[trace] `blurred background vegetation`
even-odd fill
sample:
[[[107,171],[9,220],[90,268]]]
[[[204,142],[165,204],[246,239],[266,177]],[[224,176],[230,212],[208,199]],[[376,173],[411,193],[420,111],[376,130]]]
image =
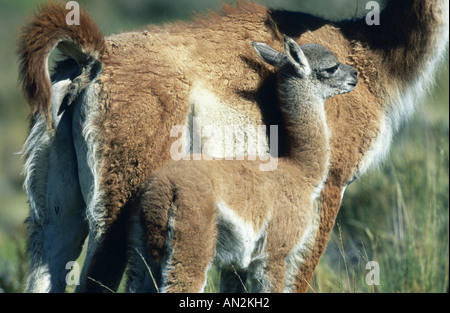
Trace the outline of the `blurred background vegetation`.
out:
[[[419,106],[413,119],[396,134],[389,159],[378,169],[368,173],[349,187],[328,246],[311,283],[310,292],[448,292],[449,264],[449,81],[448,59],[438,73],[437,82],[426,101]],[[40,0],[0,0],[0,210],[0,292],[17,292],[22,290],[25,260],[25,231],[23,222],[27,215],[28,207],[26,196],[22,188],[23,178],[21,174],[22,162],[19,153],[27,133],[27,109],[17,83],[18,64],[15,53],[18,31],[25,23],[28,15],[35,11]],[[192,17],[193,11],[203,12],[220,8],[220,0],[97,0],[93,1],[79,0],[86,7],[106,35],[135,29],[151,23],[162,23]],[[262,0],[256,1],[274,7],[290,8],[321,15],[330,18],[349,18],[363,15],[366,0]],[[369,286],[364,282],[368,271],[364,268],[368,261],[377,261],[380,265],[380,286]],[[213,275],[208,287],[209,291],[217,291],[217,275]]]

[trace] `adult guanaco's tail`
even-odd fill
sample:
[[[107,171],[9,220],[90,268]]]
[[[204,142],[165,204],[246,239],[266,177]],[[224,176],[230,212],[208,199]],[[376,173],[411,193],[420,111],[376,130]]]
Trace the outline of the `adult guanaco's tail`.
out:
[[[50,2],[41,5],[37,12],[23,29],[19,41],[18,53],[20,60],[20,78],[25,98],[31,109],[31,114],[41,113],[50,125],[51,120],[50,109],[52,93],[52,86],[48,66],[48,57],[56,46],[64,56],[75,61],[79,69],[79,74],[85,73],[84,69],[89,68],[95,63],[99,63],[105,50],[104,36],[94,21],[84,10],[80,10],[79,25],[69,25],[66,21],[66,17],[70,11],[66,9],[65,3]],[[92,79],[92,75],[87,75],[88,79]]]

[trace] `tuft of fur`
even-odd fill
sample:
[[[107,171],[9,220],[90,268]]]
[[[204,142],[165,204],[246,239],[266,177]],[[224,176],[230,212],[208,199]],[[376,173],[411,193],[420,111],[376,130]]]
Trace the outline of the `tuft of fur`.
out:
[[[52,50],[59,44],[62,52],[68,57],[75,59],[81,65],[87,64],[90,58],[97,60],[101,59],[105,49],[105,41],[102,33],[90,16],[83,9],[80,13],[80,25],[67,25],[66,16],[69,12],[65,7],[65,2],[48,2],[41,4],[37,12],[22,30],[19,41],[18,51],[20,62],[20,79],[25,97],[31,109],[31,114],[41,113],[46,118],[47,122],[51,122],[50,108],[52,92],[48,66],[48,57]]]

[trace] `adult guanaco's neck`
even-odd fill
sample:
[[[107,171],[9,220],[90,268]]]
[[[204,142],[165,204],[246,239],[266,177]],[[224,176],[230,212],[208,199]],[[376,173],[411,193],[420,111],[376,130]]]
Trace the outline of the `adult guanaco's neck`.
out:
[[[341,30],[352,39],[357,39],[369,46],[375,51],[382,53],[390,72],[401,80],[411,80],[421,74],[427,65],[429,60],[436,57],[436,49],[444,48],[448,37],[448,3],[444,0],[391,0],[381,13],[380,25],[373,27],[367,27],[364,20],[357,22],[343,22]]]

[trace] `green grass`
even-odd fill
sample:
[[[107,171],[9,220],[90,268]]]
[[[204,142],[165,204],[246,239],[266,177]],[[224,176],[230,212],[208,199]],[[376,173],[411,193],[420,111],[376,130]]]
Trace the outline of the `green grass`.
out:
[[[313,286],[315,291],[341,292],[447,292],[449,283],[449,187],[448,72],[440,75],[441,84],[436,88],[434,97],[419,109],[413,120],[409,122],[395,138],[389,158],[381,168],[364,176],[347,190],[335,228],[330,240],[327,251],[321,261],[314,277]],[[377,261],[380,265],[380,285],[373,289],[364,282],[368,272],[365,268],[367,261]]]
[[[310,292],[448,292],[449,262],[449,81],[448,63],[443,69],[438,79],[439,84],[432,91],[432,97],[420,105],[413,119],[395,136],[390,155],[387,161],[377,169],[365,175],[348,188],[327,249],[318,266],[311,284]],[[0,111],[0,206],[0,291],[11,292],[21,292],[24,273],[24,263],[25,229],[23,224],[28,208],[22,186],[23,178],[20,174],[22,162],[16,152],[20,151],[27,132],[27,110],[16,82],[18,68],[15,50],[17,31],[37,5],[37,0],[0,2]],[[164,1],[152,1],[152,7],[146,11],[140,10],[140,1],[129,1],[126,8],[117,0],[110,2],[98,0],[86,2],[89,10],[106,34],[128,30],[153,22],[189,17],[193,9],[200,10],[206,5],[210,8],[217,7],[217,1],[179,1],[171,7],[160,6]],[[369,286],[364,282],[368,271],[364,268],[368,261],[377,261],[380,266],[380,286]],[[220,269],[211,268],[206,292],[219,292]],[[123,282],[118,292],[124,291]]]

